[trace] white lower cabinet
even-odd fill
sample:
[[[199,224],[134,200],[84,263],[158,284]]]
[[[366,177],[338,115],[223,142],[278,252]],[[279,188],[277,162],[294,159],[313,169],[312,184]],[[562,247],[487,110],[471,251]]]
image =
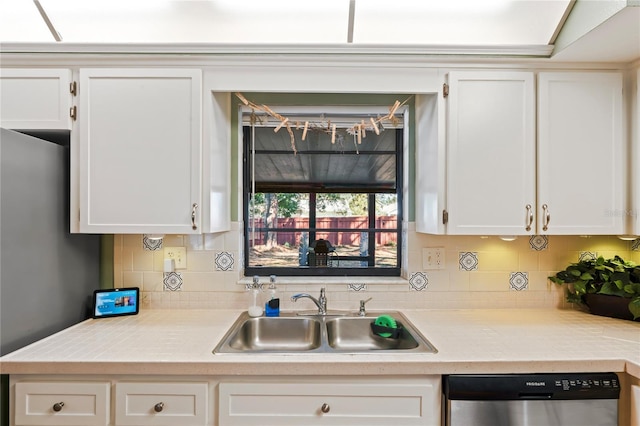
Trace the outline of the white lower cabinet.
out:
[[[107,382],[20,382],[15,385],[15,402],[14,409],[16,426],[54,425],[67,426],[105,426],[110,424],[110,393],[111,383]]]
[[[403,426],[408,425],[441,426],[441,376],[434,375],[409,377],[389,376],[191,376],[138,376],[138,380],[131,380],[131,376],[89,375],[67,376],[59,375],[11,375],[10,380],[10,426],[195,426],[294,425],[298,426],[329,425]]]
[[[147,383],[133,382],[120,382],[115,384],[115,424],[125,426],[151,425],[156,426],[194,426],[207,425],[207,397],[208,383],[183,383],[151,382]]]
[[[378,378],[366,379],[342,378],[318,380],[314,379],[279,382],[221,382],[219,386],[219,426],[281,425],[440,425],[441,395],[440,376],[426,376],[413,379],[386,379]]]

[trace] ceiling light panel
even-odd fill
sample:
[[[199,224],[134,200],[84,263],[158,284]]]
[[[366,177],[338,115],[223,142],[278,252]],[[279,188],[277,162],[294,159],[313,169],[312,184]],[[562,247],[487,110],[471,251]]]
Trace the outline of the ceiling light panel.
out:
[[[113,0],[105,2],[78,0],[40,0],[67,42],[107,42],[111,43],[138,42],[170,43],[174,42],[209,43],[341,43],[346,42],[349,4],[348,0],[325,0],[320,4],[315,2],[294,0],[249,1],[235,0]]]
[[[29,0],[2,0],[0,3],[0,41],[7,42],[49,42],[54,40],[52,35],[33,2]]]
[[[382,0],[361,0],[357,2],[353,43],[442,45],[547,45],[570,2],[569,0],[482,0],[398,0],[392,3]]]

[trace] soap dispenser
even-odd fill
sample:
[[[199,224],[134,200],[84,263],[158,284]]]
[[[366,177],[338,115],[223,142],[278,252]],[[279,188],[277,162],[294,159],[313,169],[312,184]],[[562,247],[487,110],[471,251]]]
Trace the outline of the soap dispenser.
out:
[[[277,289],[275,284],[276,280],[276,276],[271,274],[270,278],[269,291],[269,299],[265,304],[265,315],[268,317],[275,317],[279,316],[280,310],[280,306],[279,308],[280,301],[277,295]]]
[[[253,298],[252,301],[252,305],[248,309],[248,315],[252,317],[258,317],[262,315],[263,311],[262,307],[258,303],[257,298],[258,300],[258,293],[260,290],[259,276],[253,276],[253,283],[251,287],[252,294]]]

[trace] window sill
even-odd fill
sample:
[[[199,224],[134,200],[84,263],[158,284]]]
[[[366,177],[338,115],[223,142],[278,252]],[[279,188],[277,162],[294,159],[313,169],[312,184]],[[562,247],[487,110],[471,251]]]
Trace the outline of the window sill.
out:
[[[277,285],[295,284],[326,285],[364,284],[371,285],[397,285],[395,284],[405,285],[409,282],[407,279],[400,277],[392,277],[358,276],[354,277],[334,276],[277,276]],[[252,284],[252,277],[244,277],[236,283],[242,285]],[[269,281],[268,277],[261,276],[260,280],[263,284]]]

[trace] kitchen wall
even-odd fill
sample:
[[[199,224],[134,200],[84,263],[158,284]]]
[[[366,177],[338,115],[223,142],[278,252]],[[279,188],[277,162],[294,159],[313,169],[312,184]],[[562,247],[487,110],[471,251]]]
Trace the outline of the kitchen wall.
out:
[[[415,233],[414,223],[409,223],[407,234],[407,279],[383,280],[373,277],[326,279],[311,277],[307,280],[299,278],[295,281],[279,276],[278,285],[283,309],[309,309],[313,307],[303,300],[294,305],[288,296],[303,291],[317,294],[321,286],[326,286],[330,309],[357,309],[359,299],[374,298],[367,306],[371,309],[391,308],[398,309],[427,308],[445,309],[468,308],[544,308],[567,307],[562,288],[548,281],[546,277],[585,256],[621,257],[640,263],[640,240],[624,241],[614,236],[550,236],[520,237],[514,241],[502,241],[498,237],[456,236],[438,236]],[[114,240],[114,283],[116,287],[138,286],[142,289],[142,308],[205,308],[212,309],[235,308],[242,309],[248,306],[250,295],[246,290],[241,268],[241,225],[235,221],[231,232],[193,236],[169,235],[159,244],[141,235],[115,235]],[[164,247],[186,247],[186,268],[170,273],[163,273]],[[445,269],[425,270],[422,264],[423,247],[443,247],[445,251]]]

